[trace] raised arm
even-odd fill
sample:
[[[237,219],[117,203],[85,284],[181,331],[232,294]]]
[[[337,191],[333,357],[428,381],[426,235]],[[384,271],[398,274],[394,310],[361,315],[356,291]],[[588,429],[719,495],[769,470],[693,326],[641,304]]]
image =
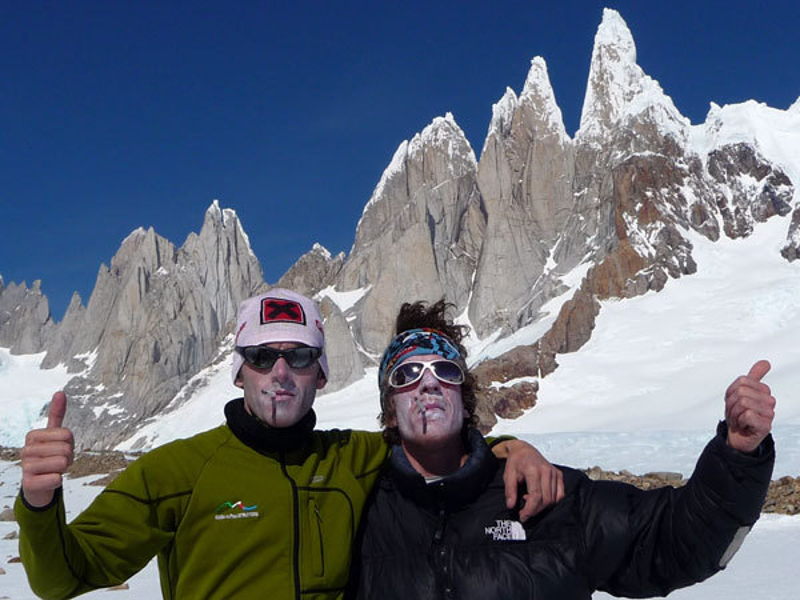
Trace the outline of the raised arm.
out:
[[[62,426],[66,410],[66,395],[60,390],[53,395],[49,409],[47,426],[42,429],[32,430],[27,434],[25,444],[21,452],[22,478],[21,488],[24,499],[31,508],[43,508],[52,502],[55,490],[61,487],[63,475],[73,462],[74,442],[72,431]]]
[[[726,422],[719,424],[716,437],[706,446],[688,483],[682,488],[644,491],[613,482],[598,482],[591,484],[585,498],[587,553],[597,579],[594,586],[616,595],[635,597],[665,595],[671,590],[700,582],[725,567],[736,552],[759,516],[771,477],[774,460],[774,446],[770,434],[775,402],[768,389],[760,380],[770,368],[768,363],[761,361],[752,366],[748,375],[737,378],[726,391],[725,402]]]
[[[762,360],[753,365],[747,375],[739,377],[732,383],[726,391],[725,403],[726,407],[725,414],[728,431],[727,444],[740,452],[750,453],[756,450],[770,432],[775,414],[774,410],[776,402],[768,385],[761,381],[771,368],[770,362]]]
[[[178,514],[177,504],[185,500],[183,496],[175,495],[158,502],[150,502],[148,495],[152,482],[146,482],[142,467],[131,465],[95,499],[89,508],[67,526],[61,479],[73,460],[73,435],[62,424],[66,408],[66,397],[62,391],[54,395],[50,408],[47,427],[29,432],[22,453],[23,474],[21,492],[15,504],[15,513],[20,529],[20,553],[32,591],[42,598],[69,598],[96,588],[119,584],[143,567],[157,552],[171,541],[174,528],[168,517],[169,513]],[[154,457],[149,462],[156,463],[164,460]],[[191,489],[190,484],[180,483],[182,488]]]

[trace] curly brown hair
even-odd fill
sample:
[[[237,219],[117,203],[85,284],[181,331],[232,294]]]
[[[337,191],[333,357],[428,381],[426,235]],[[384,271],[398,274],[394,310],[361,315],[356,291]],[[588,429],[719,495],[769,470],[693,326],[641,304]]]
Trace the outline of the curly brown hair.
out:
[[[413,329],[424,328],[434,329],[442,333],[450,339],[459,351],[463,360],[466,361],[467,352],[462,342],[469,332],[469,327],[456,324],[445,316],[448,309],[455,308],[453,304],[442,299],[428,306],[424,301],[402,304],[395,323],[395,336]],[[400,444],[400,437],[397,427],[389,427],[387,423],[395,417],[394,389],[385,383],[380,391],[384,400],[383,409],[379,416],[379,421],[383,428],[383,436],[389,445]],[[467,429],[476,425],[478,420],[475,414],[477,400],[476,395],[477,382],[469,371],[465,370],[465,378],[461,386],[462,403],[469,416],[465,418],[462,428],[462,437],[466,436]]]

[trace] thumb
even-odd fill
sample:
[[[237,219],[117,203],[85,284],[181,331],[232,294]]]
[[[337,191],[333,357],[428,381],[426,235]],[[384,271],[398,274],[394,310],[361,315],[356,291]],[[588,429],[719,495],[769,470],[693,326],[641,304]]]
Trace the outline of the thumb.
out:
[[[49,409],[47,428],[57,428],[61,427],[66,411],[66,395],[62,390],[53,395]]]
[[[764,360],[760,360],[753,365],[748,373],[748,377],[753,378],[757,381],[759,381],[771,370],[771,365],[768,361]]]

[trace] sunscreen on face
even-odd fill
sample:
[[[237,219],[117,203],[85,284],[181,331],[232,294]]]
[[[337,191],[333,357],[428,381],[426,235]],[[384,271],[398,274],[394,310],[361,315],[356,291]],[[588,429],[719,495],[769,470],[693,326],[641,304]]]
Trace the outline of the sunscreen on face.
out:
[[[413,399],[419,409],[422,417],[423,427],[423,434],[427,434],[427,412],[425,407],[420,400],[418,396],[414,396]]]
[[[273,387],[262,391],[271,401],[272,405],[272,424],[276,423],[277,415],[277,408],[276,399],[277,395],[275,389],[276,386],[273,383]]]

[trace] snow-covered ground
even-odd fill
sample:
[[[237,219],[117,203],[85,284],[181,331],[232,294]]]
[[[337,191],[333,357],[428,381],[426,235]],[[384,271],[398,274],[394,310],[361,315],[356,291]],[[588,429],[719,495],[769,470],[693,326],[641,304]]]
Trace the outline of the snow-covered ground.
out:
[[[0,569],[4,570],[6,574],[0,574],[0,599],[19,600],[30,600],[36,598],[28,586],[22,563],[9,563],[9,559],[19,556],[18,541],[3,539],[8,535],[18,530],[17,523],[0,521]],[[153,600],[161,597],[156,561],[154,559],[148,566],[129,581],[129,591],[120,591],[118,600]],[[102,488],[95,486],[88,486],[87,483],[100,477],[97,475],[73,480],[67,480],[65,484],[65,497],[68,519],[72,518],[87,506]],[[0,510],[12,506],[20,486],[21,470],[17,464],[0,461]],[[85,598],[102,598],[109,599],[109,592],[105,590],[98,590],[80,597]]]
[[[5,349],[0,348],[0,411],[3,415],[0,421],[0,445],[16,447],[21,445],[25,434],[40,418],[40,412],[54,390],[61,389],[70,377],[63,366],[48,370],[40,370],[39,366],[46,353],[30,355],[14,356]]]

